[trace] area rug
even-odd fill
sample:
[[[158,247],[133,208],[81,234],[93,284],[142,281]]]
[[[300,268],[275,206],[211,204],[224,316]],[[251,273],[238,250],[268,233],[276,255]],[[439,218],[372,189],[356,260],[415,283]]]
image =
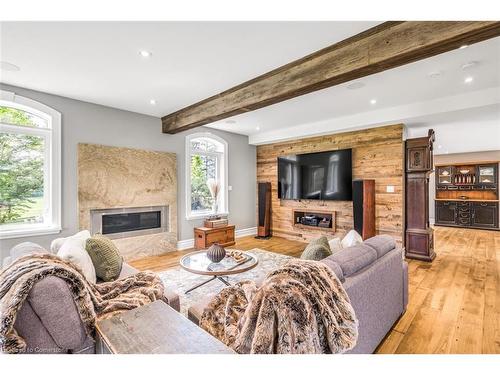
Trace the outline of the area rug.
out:
[[[187,316],[187,312],[190,306],[209,295],[214,295],[222,290],[225,286],[220,280],[214,280],[186,294],[184,292],[193,286],[202,282],[210,278],[210,276],[197,275],[184,270],[179,266],[162,272],[158,274],[166,287],[179,295],[181,312],[183,315]],[[271,271],[281,266],[292,257],[259,249],[253,249],[245,252],[252,254],[258,259],[258,265],[251,270],[239,274],[227,276],[226,280],[232,284],[244,280],[255,280],[265,276]]]

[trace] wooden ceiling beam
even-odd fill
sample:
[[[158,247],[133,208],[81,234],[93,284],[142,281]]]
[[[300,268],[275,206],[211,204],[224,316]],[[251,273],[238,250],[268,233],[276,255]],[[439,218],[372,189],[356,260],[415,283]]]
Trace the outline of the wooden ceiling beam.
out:
[[[465,44],[471,44],[495,37],[500,36],[500,22],[490,21],[393,21],[384,23],[359,34],[311,54],[223,92],[163,117],[162,122],[163,133],[173,134],[246,112],[262,108],[289,99],[416,61],[455,49]]]

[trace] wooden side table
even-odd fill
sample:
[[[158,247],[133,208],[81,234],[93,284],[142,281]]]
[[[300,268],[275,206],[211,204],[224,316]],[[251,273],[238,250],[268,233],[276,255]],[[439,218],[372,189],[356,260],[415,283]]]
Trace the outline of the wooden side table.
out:
[[[224,247],[231,246],[235,244],[235,225],[227,225],[227,226],[216,228],[199,227],[194,229],[195,247],[198,250],[205,249],[211,246],[212,244],[217,243]]]
[[[97,336],[96,349],[97,354],[234,354],[234,351],[193,323],[162,301],[155,302],[122,313],[96,323]]]

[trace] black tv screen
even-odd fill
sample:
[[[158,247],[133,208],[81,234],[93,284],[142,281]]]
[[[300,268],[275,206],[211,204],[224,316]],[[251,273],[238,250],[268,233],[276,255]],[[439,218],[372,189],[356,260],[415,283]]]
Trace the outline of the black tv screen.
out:
[[[323,200],[333,200],[352,201],[352,150],[350,149],[305,154],[291,155],[278,158],[278,198],[283,199],[297,200],[300,199]]]

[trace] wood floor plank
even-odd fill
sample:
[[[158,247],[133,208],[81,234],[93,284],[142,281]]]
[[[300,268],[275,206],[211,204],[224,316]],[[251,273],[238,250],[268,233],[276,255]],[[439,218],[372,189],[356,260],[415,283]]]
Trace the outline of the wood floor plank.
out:
[[[376,353],[470,353],[474,354],[487,353],[500,354],[500,232],[457,228],[435,227],[435,249],[437,256],[433,263],[409,260],[409,303],[406,311],[376,350]],[[257,248],[293,256],[299,256],[305,247],[305,243],[276,237],[266,240],[259,240],[249,236],[237,239],[233,248],[245,250]],[[173,267],[178,267],[179,258],[193,250],[184,250],[142,259],[131,262],[133,266],[141,270],[151,270],[157,272]]]

